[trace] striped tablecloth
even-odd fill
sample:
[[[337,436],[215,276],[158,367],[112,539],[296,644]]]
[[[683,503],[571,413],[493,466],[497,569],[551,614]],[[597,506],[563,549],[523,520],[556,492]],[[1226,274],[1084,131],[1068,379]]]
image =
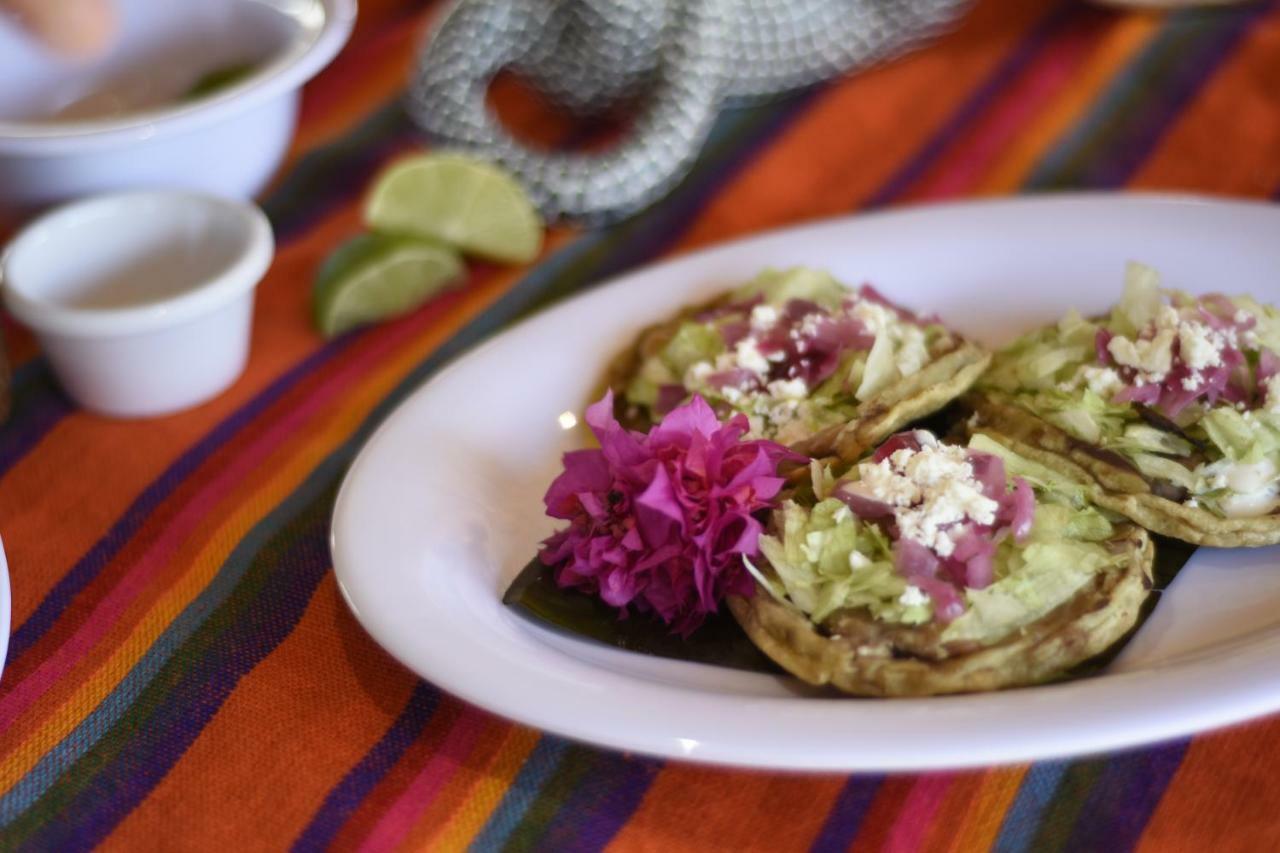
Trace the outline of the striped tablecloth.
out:
[[[542,849],[945,849],[1280,849],[1280,724],[1273,720],[1126,754],[972,772],[913,775],[788,775],[708,769],[623,755],[551,738],[472,708],[412,676],[371,642],[339,599],[326,542],[329,515],[342,473],[375,424],[442,365],[527,312],[651,260],[775,226],[898,203],[1070,188],[1164,188],[1269,198],[1280,188],[1280,2],[1170,15],[1118,13],[1077,2],[982,0],[953,34],[889,66],[765,106],[725,114],[691,177],[659,207],[607,231],[555,230],[542,260],[529,268],[474,267],[468,286],[397,322],[325,343],[312,331],[308,312],[313,274],[328,250],[357,229],[360,191],[380,164],[421,144],[397,104],[415,46],[436,9],[400,0],[366,0],[357,34],[336,63],[309,87],[291,164],[264,202],[278,234],[279,253],[259,296],[251,363],[241,381],[214,402],[177,417],[114,423],[72,409],[27,335],[9,327],[9,347],[16,364],[14,414],[0,432],[0,527],[12,562],[14,634],[0,689],[0,847],[60,850],[94,846],[143,849],[413,848]],[[554,143],[572,132],[552,117],[500,92],[503,110],[529,136]]]

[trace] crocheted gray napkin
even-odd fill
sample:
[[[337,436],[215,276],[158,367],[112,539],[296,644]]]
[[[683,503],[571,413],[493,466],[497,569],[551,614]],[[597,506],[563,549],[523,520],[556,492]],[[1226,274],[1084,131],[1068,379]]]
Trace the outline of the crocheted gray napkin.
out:
[[[782,94],[901,53],[958,17],[968,0],[518,0],[459,0],[425,44],[408,94],[407,107],[412,119],[437,142],[497,162],[521,180],[547,218],[569,217],[593,223],[615,220],[655,202],[688,172],[721,107]],[[575,115],[590,117],[626,101],[640,105],[637,120],[625,139],[602,154],[536,151],[513,138],[486,107],[485,94],[495,74],[511,69]]]

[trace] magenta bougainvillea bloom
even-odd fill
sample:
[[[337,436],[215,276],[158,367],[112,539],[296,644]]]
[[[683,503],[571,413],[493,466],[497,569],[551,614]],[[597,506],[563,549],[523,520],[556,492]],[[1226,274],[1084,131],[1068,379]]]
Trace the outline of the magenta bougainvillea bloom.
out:
[[[558,584],[598,595],[612,607],[655,613],[681,635],[689,635],[727,594],[752,595],[755,585],[741,558],[757,556],[762,523],[754,515],[772,506],[784,483],[777,470],[784,460],[804,460],[781,445],[767,440],[742,440],[750,425],[741,414],[721,424],[710,406],[699,396],[668,413],[647,435],[626,430],[614,419],[612,393],[587,409],[586,420],[601,447],[566,453],[563,471],[550,486],[544,498],[548,515],[570,523],[545,541],[539,556],[544,564],[554,567]]]

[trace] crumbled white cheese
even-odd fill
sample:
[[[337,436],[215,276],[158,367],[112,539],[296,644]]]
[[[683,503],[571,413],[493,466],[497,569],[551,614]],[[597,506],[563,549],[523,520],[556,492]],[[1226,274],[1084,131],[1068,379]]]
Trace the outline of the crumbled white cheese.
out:
[[[864,462],[858,465],[859,485],[870,497],[893,507],[896,523],[901,534],[947,558],[954,550],[955,544],[948,530],[951,526],[968,519],[980,524],[993,524],[998,506],[996,501],[983,495],[963,448],[939,445],[934,441],[916,453],[904,447],[879,462]]]
[[[835,523],[839,524],[852,518],[852,511],[846,506],[841,506],[833,513],[832,518]],[[862,559],[868,562],[867,558],[863,556]],[[851,554],[851,561],[854,559]],[[818,460],[812,460],[816,463]],[[856,551],[852,553],[857,553]]]
[[[776,308],[767,304],[761,304],[754,307],[751,312],[750,319],[750,323],[753,329],[759,331],[766,331],[776,325],[779,316]]]
[[[784,422],[779,426],[779,419],[774,417],[775,432],[772,439],[780,444],[791,445],[807,438],[812,434],[812,429],[804,420],[797,418]]]
[[[1120,375],[1114,368],[1095,365],[1084,365],[1079,372],[1079,377],[1091,391],[1107,400],[1122,388],[1124,383]]]
[[[919,588],[913,585],[908,585],[899,598],[898,603],[905,607],[924,605],[930,603],[930,597]]]
[[[907,478],[899,475],[894,471],[890,461],[886,459],[878,463],[870,462],[859,464],[860,481],[874,499],[895,507],[909,507],[923,499],[919,487]]]
[[[994,523],[997,502],[983,495],[977,485],[955,480],[948,480],[931,489],[924,491],[924,499],[920,507],[895,514],[901,534],[919,542],[944,557],[950,556],[956,544],[944,528],[969,518],[980,524]]]
[[[949,479],[963,479],[972,475],[972,469],[968,461],[964,448],[956,446],[942,446],[931,452],[916,453],[904,464],[905,473],[921,486],[932,486]]]
[[[713,365],[707,361],[698,361],[689,366],[683,378],[683,383],[686,388],[695,388],[701,386],[705,381],[714,371]]]
[[[767,385],[768,395],[776,399],[795,401],[804,400],[808,395],[809,391],[806,381],[801,378],[786,380],[774,380]]]
[[[1115,336],[1108,343],[1108,351],[1118,364],[1135,369],[1146,376],[1138,377],[1151,381],[1160,381],[1168,372],[1172,365],[1172,346],[1175,334],[1170,330],[1163,330],[1151,339],[1131,340],[1124,336]]]
[[[1183,321],[1178,328],[1178,338],[1180,345],[1180,356],[1190,369],[1197,371],[1222,365],[1222,343],[1226,343],[1221,335],[1215,335],[1209,327],[1196,321]]]
[[[871,560],[865,555],[856,549],[850,551],[849,560],[850,569],[856,571],[871,565]]]
[[[1250,319],[1252,315],[1246,310],[1241,308],[1236,311],[1233,317],[1234,322],[1242,325]]]
[[[895,359],[898,370],[903,377],[910,376],[920,371],[928,362],[930,358],[926,343],[926,337],[924,331],[917,326],[905,324],[897,326],[898,334],[898,348]]]
[[[889,456],[889,460],[893,468],[900,470],[904,469],[907,464],[917,451],[907,448],[902,448],[895,451]]]
[[[739,366],[759,375],[767,375],[770,369],[770,365],[768,361],[758,348],[757,341],[754,337],[746,337],[736,344],[735,351],[736,361]]]
[[[729,403],[734,404],[738,403],[743,397],[743,392],[739,389],[732,386],[726,386],[721,389],[720,393]]]
[[[1147,332],[1152,336],[1133,339],[1122,336],[1113,337],[1108,344],[1108,351],[1117,363],[1134,371],[1133,383],[1138,387],[1164,382],[1172,367],[1175,340],[1180,361],[1192,372],[1180,382],[1185,390],[1194,391],[1203,385],[1202,371],[1222,366],[1224,348],[1238,346],[1238,334],[1235,328],[1215,329],[1200,321],[1184,318],[1173,306],[1165,305],[1160,308],[1153,327]]]

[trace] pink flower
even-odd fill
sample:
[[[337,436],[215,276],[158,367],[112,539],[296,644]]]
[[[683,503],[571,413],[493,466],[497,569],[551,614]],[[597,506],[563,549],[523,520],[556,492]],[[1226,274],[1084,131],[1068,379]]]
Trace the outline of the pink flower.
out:
[[[755,514],[772,506],[785,481],[777,471],[783,460],[803,460],[783,446],[767,440],[741,440],[749,428],[746,417],[738,414],[723,425],[700,395],[672,411],[646,435],[624,429],[614,418],[612,393],[587,409],[586,420],[601,448],[573,451],[564,456],[564,468],[544,497],[548,515],[570,523],[545,541],[539,556],[543,563],[556,568],[557,583],[596,594],[613,607],[654,613],[686,637],[717,607],[726,594],[752,595],[754,584],[741,559],[756,556],[762,525]]]

